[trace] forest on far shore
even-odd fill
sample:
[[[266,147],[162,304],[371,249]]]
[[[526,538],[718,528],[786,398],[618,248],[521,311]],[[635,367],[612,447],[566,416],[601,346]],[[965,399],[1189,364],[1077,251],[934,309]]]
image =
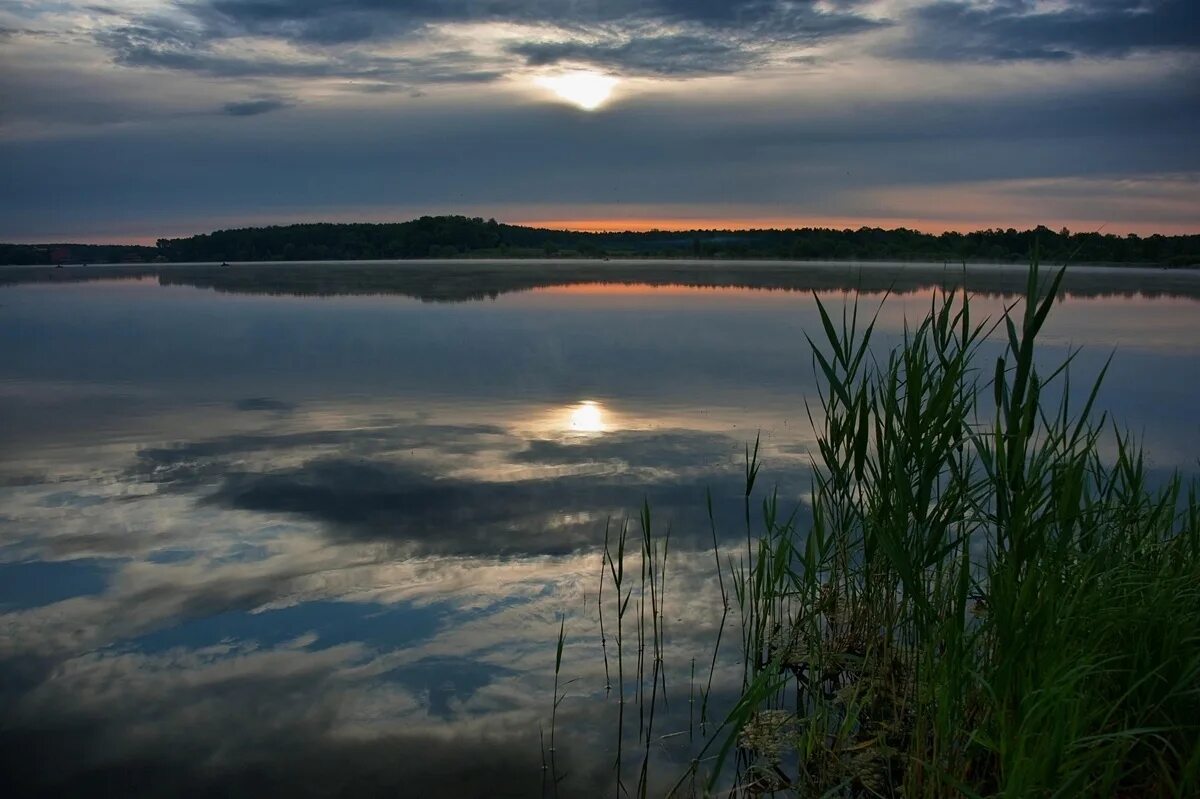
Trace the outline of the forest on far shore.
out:
[[[0,264],[219,262],[508,257],[515,258],[587,258],[608,257],[969,262],[1026,262],[1036,247],[1041,260],[1048,262],[1140,264],[1180,267],[1200,265],[1200,235],[1148,236],[1059,231],[1040,226],[1032,230],[998,229],[930,234],[904,228],[825,229],[821,228],[623,232],[580,232],[527,227],[462,216],[428,216],[401,223],[318,223],[233,229],[158,241],[156,246],[73,244],[0,244]]]

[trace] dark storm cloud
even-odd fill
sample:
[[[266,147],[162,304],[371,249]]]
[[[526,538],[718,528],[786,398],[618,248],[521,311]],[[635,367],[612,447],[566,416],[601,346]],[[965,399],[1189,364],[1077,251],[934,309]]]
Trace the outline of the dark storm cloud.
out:
[[[222,107],[225,114],[232,116],[254,116],[290,107],[294,104],[281,98],[261,98],[252,100],[228,102]]]
[[[1192,0],[1074,0],[1060,10],[1040,11],[1030,0],[1004,0],[988,5],[948,1],[921,6],[913,14],[909,41],[899,50],[902,54],[919,58],[994,61],[1031,60],[1066,60],[1077,56],[1120,57],[1140,49],[1173,49],[1194,50],[1200,47],[1200,4]]]

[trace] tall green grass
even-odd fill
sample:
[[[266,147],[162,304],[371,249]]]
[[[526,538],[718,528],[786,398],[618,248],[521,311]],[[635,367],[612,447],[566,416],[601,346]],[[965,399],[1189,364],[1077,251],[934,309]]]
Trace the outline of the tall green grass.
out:
[[[1030,268],[1025,297],[996,322],[974,321],[966,294],[943,294],[885,358],[870,347],[876,321],[859,319],[857,303],[835,313],[818,302],[823,332],[811,343],[822,391],[810,417],[817,432],[811,526],[783,514],[773,493],[755,510],[751,498],[759,472],[758,447],[746,454],[746,553],[719,578],[725,612],[740,616],[743,680],[741,696],[676,789],[811,796],[1200,796],[1200,505],[1177,475],[1152,485],[1142,453],[1130,436],[1093,410],[1103,373],[1080,394],[1070,388],[1070,360],[1049,371],[1039,368],[1034,354],[1064,273],[1042,280],[1036,264]],[[653,620],[661,617],[661,592],[650,597],[651,627],[639,622],[639,687],[645,631],[652,640],[651,690],[661,676],[663,639]],[[643,583],[660,581],[667,551],[656,548],[643,510]],[[605,557],[618,596],[618,651],[628,590],[622,595],[623,532],[617,553]],[[998,331],[1004,350],[994,362],[982,363],[981,346]],[[710,763],[706,783],[694,780],[700,762]],[[646,760],[642,760],[637,792],[644,795]]]

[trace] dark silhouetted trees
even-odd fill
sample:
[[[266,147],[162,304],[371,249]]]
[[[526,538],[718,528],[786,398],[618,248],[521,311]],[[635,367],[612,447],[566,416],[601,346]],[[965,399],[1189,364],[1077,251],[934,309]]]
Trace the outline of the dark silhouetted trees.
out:
[[[906,228],[715,230],[588,233],[532,228],[461,216],[428,216],[402,223],[306,224],[225,230],[183,238],[159,240],[156,248],[107,245],[0,245],[0,263],[52,264],[59,261],[101,263],[165,261],[174,262],[293,261],[486,257],[633,257],[961,262],[1026,262],[1036,242],[1043,260],[1050,262],[1155,264],[1165,266],[1200,265],[1200,235],[1148,236],[1078,233],[1039,227],[1033,230],[993,229],[964,233],[928,234]]]

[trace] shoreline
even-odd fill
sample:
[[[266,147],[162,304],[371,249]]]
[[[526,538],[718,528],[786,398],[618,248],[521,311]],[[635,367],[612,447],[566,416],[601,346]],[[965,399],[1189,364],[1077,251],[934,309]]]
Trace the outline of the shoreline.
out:
[[[343,261],[148,264],[77,266],[0,266],[0,286],[156,278],[161,285],[187,286],[230,293],[314,296],[396,294],[433,302],[454,302],[494,298],[502,294],[545,287],[585,284],[666,285],[796,291],[885,291],[897,293],[933,288],[966,288],[973,293],[1009,295],[1024,292],[1028,267],[1010,264],[970,264],[966,266],[934,263],[734,260],[648,260],[475,259],[415,260],[393,261]],[[1071,265],[1067,270],[1061,293],[1074,296],[1142,295],[1200,298],[1200,270],[1098,265]]]

